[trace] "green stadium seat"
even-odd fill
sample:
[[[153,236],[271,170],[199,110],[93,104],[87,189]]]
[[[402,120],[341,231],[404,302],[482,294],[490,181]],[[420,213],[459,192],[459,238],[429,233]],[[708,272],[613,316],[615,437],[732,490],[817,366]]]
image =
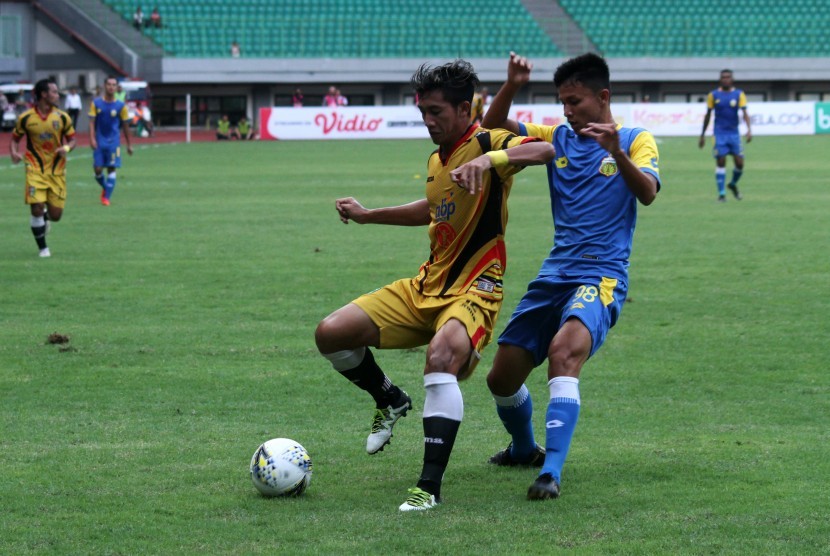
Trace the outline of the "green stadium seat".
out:
[[[560,51],[518,0],[503,0],[496,5],[470,0],[457,0],[453,3],[426,0],[401,4],[380,0],[251,0],[231,3],[224,0],[154,0],[153,5],[159,7],[167,32],[146,32],[148,36],[172,54],[182,57],[228,56],[228,46],[234,38],[240,41],[244,55],[272,57],[427,57],[436,56],[503,57],[512,46],[504,46],[511,43],[530,56],[562,56]],[[134,0],[103,0],[128,21],[137,5]],[[422,17],[425,11],[442,15],[443,19]],[[478,40],[485,29],[488,39]],[[286,35],[290,40],[273,40]],[[252,39],[248,45],[244,37]],[[261,35],[263,40],[253,40]]]

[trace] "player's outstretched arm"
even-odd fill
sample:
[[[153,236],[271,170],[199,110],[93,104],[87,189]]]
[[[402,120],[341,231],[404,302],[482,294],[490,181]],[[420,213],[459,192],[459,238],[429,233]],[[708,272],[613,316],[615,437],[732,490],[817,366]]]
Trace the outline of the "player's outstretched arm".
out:
[[[482,126],[489,129],[502,128],[518,134],[519,130],[518,123],[508,118],[510,108],[515,95],[529,80],[533,65],[528,59],[511,51],[508,66],[508,74],[507,79],[493,99],[482,121]]]
[[[430,224],[431,218],[428,199],[422,199],[408,204],[390,207],[371,209],[365,209],[354,197],[336,199],[336,209],[342,222],[346,224],[351,220],[359,224],[379,224],[409,226],[418,226]]]
[[[544,141],[533,141],[503,150],[490,151],[451,171],[452,180],[471,194],[475,195],[482,189],[485,172],[492,168],[498,168],[510,165],[522,167],[532,165],[541,165],[550,162],[555,157],[555,150],[552,144]]]

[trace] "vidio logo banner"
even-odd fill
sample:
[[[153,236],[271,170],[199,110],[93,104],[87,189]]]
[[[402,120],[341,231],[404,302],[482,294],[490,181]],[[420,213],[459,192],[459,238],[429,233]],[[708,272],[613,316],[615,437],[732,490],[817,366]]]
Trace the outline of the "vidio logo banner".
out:
[[[830,103],[825,102],[823,103],[816,103],[815,108],[815,134],[830,134]]]

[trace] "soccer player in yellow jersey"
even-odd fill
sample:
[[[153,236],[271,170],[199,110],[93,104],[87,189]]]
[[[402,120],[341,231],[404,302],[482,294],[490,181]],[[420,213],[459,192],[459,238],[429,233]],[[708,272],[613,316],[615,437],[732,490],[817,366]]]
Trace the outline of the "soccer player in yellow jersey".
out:
[[[10,146],[11,161],[16,164],[24,158],[26,167],[25,201],[30,207],[32,232],[39,249],[39,257],[51,257],[45,238],[48,228],[47,218],[56,222],[61,219],[66,197],[66,181],[65,176],[66,156],[75,145],[74,130],[71,119],[68,114],[58,109],[59,93],[56,83],[48,78],[37,82],[33,90],[36,106],[20,114],[14,129]],[[21,154],[18,145],[24,136],[28,139],[25,155]]]
[[[349,222],[428,227],[430,254],[415,277],[402,279],[359,298],[332,313],[318,325],[315,336],[318,349],[344,377],[374,397],[376,409],[366,447],[369,454],[379,453],[390,440],[394,423],[412,408],[411,398],[380,369],[369,348],[399,349],[428,344],[424,374],[426,394],[423,408],[424,456],[421,477],[399,510],[426,510],[439,503],[442,480],[463,414],[463,401],[457,380],[470,377],[483,347],[489,342],[502,300],[502,279],[506,263],[504,233],[507,221],[507,200],[514,174],[526,165],[547,163],[553,157],[553,146],[533,138],[522,138],[503,130],[486,130],[470,122],[471,101],[478,79],[471,65],[461,59],[438,67],[422,65],[410,79],[418,99],[418,107],[432,141],[440,147],[429,156],[425,198],[401,206],[367,209],[352,197],[338,199],[335,206],[343,223]]]

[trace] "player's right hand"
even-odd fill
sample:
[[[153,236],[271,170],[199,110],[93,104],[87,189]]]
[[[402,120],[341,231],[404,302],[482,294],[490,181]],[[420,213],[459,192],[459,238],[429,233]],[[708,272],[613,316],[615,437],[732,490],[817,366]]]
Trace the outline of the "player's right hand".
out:
[[[705,137],[701,136],[699,139],[699,148],[703,148],[705,145]]]
[[[369,211],[362,206],[357,200],[351,197],[338,199],[336,201],[336,209],[342,222],[347,225],[350,219],[361,225],[366,222],[366,217]]]
[[[511,51],[508,67],[508,81],[517,85],[524,85],[529,81],[533,65],[526,57],[517,54]]]

